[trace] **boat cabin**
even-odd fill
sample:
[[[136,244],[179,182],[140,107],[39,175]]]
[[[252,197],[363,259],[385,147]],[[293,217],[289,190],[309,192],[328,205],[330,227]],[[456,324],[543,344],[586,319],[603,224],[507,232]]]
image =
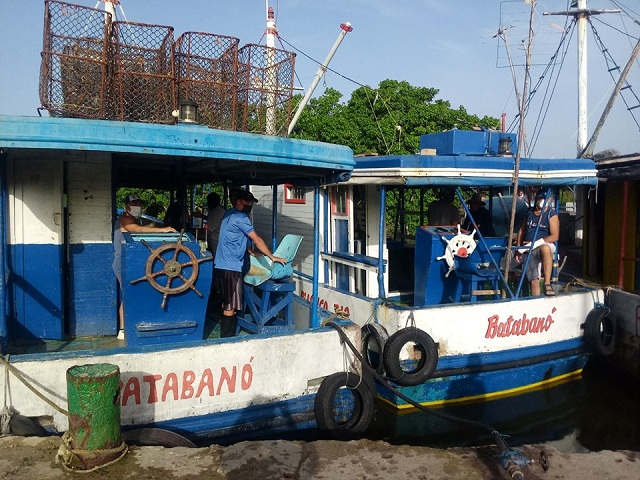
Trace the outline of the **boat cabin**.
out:
[[[6,277],[2,290],[7,313],[0,326],[1,338],[29,343],[41,340],[116,335],[118,291],[112,265],[114,260],[113,229],[117,215],[116,192],[121,187],[168,190],[217,182],[226,185],[297,183],[318,187],[322,183],[333,182],[336,175],[347,172],[353,162],[351,150],[343,146],[325,145],[319,150],[316,143],[218,130],[192,124],[165,125],[62,118],[0,117],[0,163],[2,167],[4,252],[2,259]],[[126,321],[135,322],[127,339],[131,345],[151,342],[202,339],[205,308],[211,281],[212,261],[202,246],[197,231],[182,234],[125,235],[122,270]],[[278,239],[276,228],[260,230],[261,236],[275,247]],[[171,261],[177,262],[179,271],[169,276],[167,264]]]
[[[420,152],[414,155],[371,156],[357,157],[354,171],[347,183],[331,186],[325,196],[323,242],[323,281],[326,286],[371,298],[394,299],[409,306],[423,306],[474,300],[478,297],[470,293],[480,284],[493,297],[492,291],[507,290],[500,279],[507,246],[514,185],[516,135],[486,130],[465,131],[453,130],[423,136],[420,142]],[[550,190],[565,216],[577,202],[575,186],[596,184],[596,170],[590,159],[544,159],[522,158],[519,165],[519,188],[525,196],[517,199],[514,234],[518,229],[536,190],[542,187]],[[473,243],[476,251],[463,261],[446,253],[449,242],[458,234],[457,225],[434,225],[429,223],[428,206],[444,188],[458,191],[455,201],[461,218],[469,214],[466,202],[474,193],[485,196],[484,203],[491,214],[494,236],[481,237],[476,233]],[[287,225],[303,222],[302,204],[284,204]]]

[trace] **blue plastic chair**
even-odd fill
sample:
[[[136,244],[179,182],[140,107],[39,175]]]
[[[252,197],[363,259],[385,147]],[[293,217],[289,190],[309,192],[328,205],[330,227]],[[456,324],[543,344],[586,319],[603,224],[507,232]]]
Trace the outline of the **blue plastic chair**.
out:
[[[267,256],[256,257],[250,256],[250,268],[244,278],[245,283],[244,288],[246,308],[244,318],[238,318],[238,323],[242,328],[255,333],[261,333],[267,331],[278,331],[289,330],[293,328],[293,293],[295,289],[295,284],[289,280],[293,273],[293,268],[292,264],[303,237],[298,235],[287,234],[274,252],[275,256],[287,259],[286,265],[271,261]]]
[[[255,286],[260,285],[267,280],[280,280],[289,277],[293,274],[292,262],[304,237],[298,235],[286,234],[274,252],[274,256],[285,258],[288,262],[284,265],[276,262],[275,265],[267,256],[250,256],[250,268],[244,278],[245,283]]]

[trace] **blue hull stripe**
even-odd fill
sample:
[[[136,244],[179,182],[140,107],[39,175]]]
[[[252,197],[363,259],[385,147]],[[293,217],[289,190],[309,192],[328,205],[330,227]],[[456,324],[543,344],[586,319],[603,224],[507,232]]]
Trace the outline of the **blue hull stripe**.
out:
[[[486,370],[499,368],[503,368],[505,363],[518,362],[523,362],[528,363],[539,362],[548,357],[567,356],[572,350],[581,349],[585,346],[582,337],[573,339],[544,345],[539,345],[488,353],[481,353],[470,355],[464,355],[448,356],[439,358],[434,376],[447,376],[463,372],[455,370]]]
[[[457,403],[472,401],[480,401],[514,393],[572,376],[576,376],[580,374],[588,358],[586,354],[576,354],[558,358],[553,358],[532,364],[490,371],[482,371],[444,377],[432,378],[423,384],[411,387],[397,387],[401,393],[419,403],[424,404],[434,404]],[[384,400],[400,408],[411,406],[388,389],[378,385],[378,394]]]
[[[248,439],[269,432],[288,431],[312,428],[316,428],[314,412],[314,403],[315,395],[307,395],[292,400],[282,401],[232,411],[168,421],[158,422],[152,425],[148,425],[181,433],[191,439],[215,437],[217,442],[224,443],[230,443]]]

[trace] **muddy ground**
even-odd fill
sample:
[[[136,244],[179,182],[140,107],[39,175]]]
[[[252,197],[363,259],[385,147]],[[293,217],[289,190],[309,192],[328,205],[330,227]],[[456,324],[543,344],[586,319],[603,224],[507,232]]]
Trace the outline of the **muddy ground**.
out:
[[[262,441],[244,442],[225,447],[215,445],[205,448],[130,447],[129,451],[120,461],[95,471],[81,474],[67,471],[54,461],[61,442],[59,437],[10,437],[0,437],[0,478],[13,480],[66,479],[73,478],[111,480],[191,479],[208,480],[335,479],[363,480],[372,479],[408,479],[415,480],[448,479],[506,479],[511,478],[500,465],[500,457],[495,447],[440,449],[409,446],[393,446],[381,441],[360,440],[347,442],[331,441]],[[640,478],[640,452],[612,451],[566,454],[544,445],[524,446],[521,450],[530,459],[539,460],[541,451],[545,451],[548,459],[548,471],[544,471],[540,463],[535,462],[522,469],[525,479],[613,479],[620,480]]]

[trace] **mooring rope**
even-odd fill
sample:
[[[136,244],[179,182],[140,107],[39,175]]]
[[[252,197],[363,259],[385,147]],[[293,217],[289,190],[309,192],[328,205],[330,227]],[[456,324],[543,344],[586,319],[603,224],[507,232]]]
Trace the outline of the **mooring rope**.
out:
[[[392,386],[384,377],[380,375],[367,363],[348,337],[340,325],[330,319],[324,324],[334,328],[338,333],[342,342],[346,343],[356,357],[360,362],[363,368],[367,369],[382,385],[394,392],[397,396],[416,408],[422,411],[447,420],[456,422],[482,429],[487,430],[499,449],[501,449],[503,467],[507,467],[514,468],[514,464],[511,457],[517,457],[523,465],[532,462],[520,452],[513,449],[506,443],[505,436],[492,426],[488,424],[451,415],[431,409],[415,401]],[[515,468],[519,468],[519,465],[515,465]]]
[[[32,385],[17,368],[12,365],[0,355],[0,364],[4,365],[8,370],[12,373],[33,393],[46,403],[59,412],[69,417],[69,412],[56,404],[52,401],[46,397],[40,392]],[[5,386],[9,383],[5,381]]]
[[[60,463],[65,470],[80,473],[88,473],[105,467],[114,464],[125,456],[128,451],[128,445],[123,441],[118,447],[107,449],[97,449],[93,450],[79,449],[75,449],[71,446],[73,439],[68,431],[61,436],[62,441],[55,458],[56,463]],[[95,458],[107,456],[120,453],[117,457],[102,464],[87,468],[81,468],[87,466],[87,460]],[[72,465],[74,462],[77,466]]]

